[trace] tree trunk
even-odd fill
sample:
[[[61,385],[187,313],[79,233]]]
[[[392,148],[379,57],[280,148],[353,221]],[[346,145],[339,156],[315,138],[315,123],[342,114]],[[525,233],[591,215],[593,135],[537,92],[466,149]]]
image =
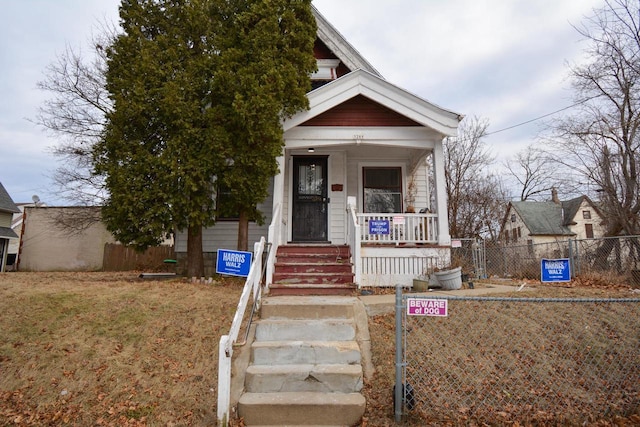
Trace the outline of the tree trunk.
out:
[[[249,225],[248,216],[246,212],[242,211],[239,215],[238,227],[238,231],[237,250],[242,251],[248,251],[248,229]]]
[[[187,253],[187,277],[198,277],[196,278],[204,277],[204,263],[202,239],[202,225],[189,225],[188,230]]]

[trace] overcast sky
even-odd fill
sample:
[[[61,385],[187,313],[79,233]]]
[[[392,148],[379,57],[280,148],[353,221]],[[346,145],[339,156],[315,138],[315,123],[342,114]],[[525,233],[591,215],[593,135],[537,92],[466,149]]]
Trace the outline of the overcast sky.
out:
[[[499,132],[504,129],[572,105],[567,63],[581,62],[585,43],[572,26],[580,23],[603,0],[380,0],[313,0],[313,4],[388,81],[440,106],[467,116],[476,116],[489,119],[490,127],[486,143],[494,154],[507,156],[533,142],[540,128],[541,121]],[[103,20],[117,22],[118,0],[0,0],[0,161],[0,180],[16,203],[30,202],[33,194],[49,205],[64,204],[56,195],[50,179],[58,161],[49,153],[56,140],[33,123],[39,107],[49,95],[37,89],[37,82],[43,80],[46,67],[68,46],[89,52],[89,41]]]

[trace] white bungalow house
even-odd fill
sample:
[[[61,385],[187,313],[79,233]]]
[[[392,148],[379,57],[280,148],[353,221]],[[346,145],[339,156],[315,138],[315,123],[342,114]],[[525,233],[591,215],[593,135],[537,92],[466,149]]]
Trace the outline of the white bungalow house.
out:
[[[250,242],[267,235],[273,255],[286,246],[310,246],[312,252],[334,247],[347,247],[353,283],[358,286],[410,285],[413,278],[433,268],[447,265],[451,256],[444,179],[443,139],[455,135],[462,116],[433,104],[385,80],[339,33],[314,7],[318,30],[314,51],[318,62],[318,70],[312,77],[314,89],[308,94],[310,108],[283,122],[285,147],[278,160],[280,173],[273,177],[271,196],[260,207],[269,225],[261,227],[256,224],[250,225]],[[214,254],[217,249],[235,247],[237,236],[237,221],[218,221],[215,226],[204,231],[204,253]],[[186,232],[176,235],[176,253],[186,252]],[[267,285],[274,283],[274,260],[267,264]]]

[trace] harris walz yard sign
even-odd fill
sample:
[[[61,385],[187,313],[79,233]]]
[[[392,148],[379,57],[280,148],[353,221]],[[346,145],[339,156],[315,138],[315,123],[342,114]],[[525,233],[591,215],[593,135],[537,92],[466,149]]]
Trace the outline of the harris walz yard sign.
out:
[[[570,259],[566,258],[560,259],[541,259],[541,282],[569,282],[571,279]]]
[[[217,253],[216,273],[221,274],[237,276],[247,277],[249,273],[252,259],[252,252],[236,251],[223,249],[219,249]]]

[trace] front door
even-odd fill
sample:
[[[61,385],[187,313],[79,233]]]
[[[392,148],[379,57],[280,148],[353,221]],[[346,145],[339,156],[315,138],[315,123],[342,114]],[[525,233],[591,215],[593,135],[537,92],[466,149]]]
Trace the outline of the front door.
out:
[[[314,156],[312,157],[294,157],[293,164],[293,186],[292,221],[292,242],[312,242],[327,241],[328,216],[327,179],[327,156]]]

